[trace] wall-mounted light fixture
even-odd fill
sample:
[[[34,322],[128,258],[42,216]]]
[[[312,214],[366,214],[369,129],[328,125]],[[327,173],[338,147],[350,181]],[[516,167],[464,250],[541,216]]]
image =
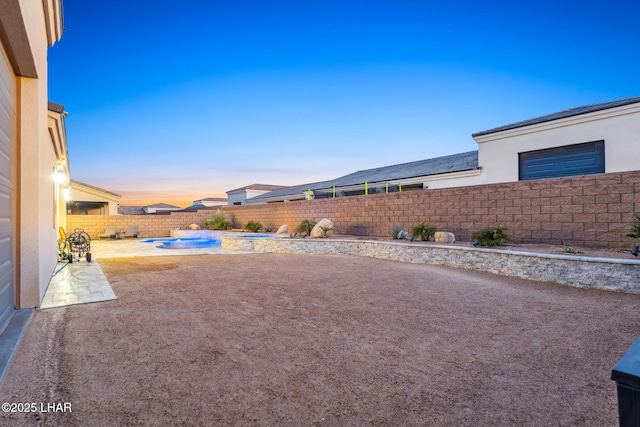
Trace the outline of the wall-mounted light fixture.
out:
[[[71,191],[69,187],[65,187],[62,191],[63,196],[65,201],[67,201],[67,202],[71,200]]]
[[[54,174],[53,173],[52,179],[58,184],[62,184],[66,182],[67,178],[67,177],[63,170],[61,165],[59,163],[58,165]]]

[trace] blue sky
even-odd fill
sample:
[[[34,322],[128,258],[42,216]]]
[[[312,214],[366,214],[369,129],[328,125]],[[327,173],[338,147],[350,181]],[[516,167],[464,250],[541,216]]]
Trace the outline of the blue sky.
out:
[[[578,106],[640,95],[639,1],[593,2],[499,2],[341,1],[120,1],[103,2],[64,0],[64,36],[49,52],[49,100],[65,105],[69,115],[66,120],[72,178],[122,194],[122,205],[164,202],[186,206],[198,198],[224,196],[227,190],[255,183],[293,185],[333,178],[359,170],[477,149],[471,133]]]

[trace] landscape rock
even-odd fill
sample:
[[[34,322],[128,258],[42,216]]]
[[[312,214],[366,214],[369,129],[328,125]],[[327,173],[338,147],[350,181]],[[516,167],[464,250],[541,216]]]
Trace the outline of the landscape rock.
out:
[[[434,239],[435,243],[454,243],[455,241],[455,236],[453,233],[449,232],[435,232]]]
[[[324,218],[318,222],[313,228],[310,235],[312,237],[325,237],[325,234],[321,227],[333,228],[334,225],[332,221],[328,219]],[[330,230],[326,233],[326,236],[332,235],[334,231]]]
[[[398,234],[398,238],[400,239],[404,239],[412,241],[414,240],[414,236],[413,236],[408,232],[404,230],[401,230]]]
[[[286,224],[284,224],[280,226],[277,231],[276,234],[284,234],[288,233],[288,225]]]
[[[191,224],[187,227],[191,230],[199,230],[201,229],[199,225],[195,224]]]

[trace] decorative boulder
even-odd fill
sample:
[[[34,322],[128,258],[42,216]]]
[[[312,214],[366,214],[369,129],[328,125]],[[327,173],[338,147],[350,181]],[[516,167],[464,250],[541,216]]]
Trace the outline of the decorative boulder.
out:
[[[196,224],[191,224],[187,227],[191,230],[200,230],[200,226]]]
[[[334,225],[332,221],[328,219],[324,218],[325,219],[320,220],[313,228],[310,235],[312,237],[325,237],[325,233],[322,229],[321,227],[331,228],[332,229]],[[326,232],[326,236],[328,236],[332,234],[333,232],[334,231],[330,230]]]
[[[284,234],[288,233],[288,226],[287,224],[283,224],[283,225],[279,227],[276,233],[277,234]]]
[[[411,235],[411,234],[404,230],[401,230],[398,234],[398,238],[400,239],[404,239],[412,241],[414,240],[414,236]]]
[[[455,241],[455,236],[453,233],[449,232],[435,232],[434,237],[434,241],[437,243],[454,243]]]

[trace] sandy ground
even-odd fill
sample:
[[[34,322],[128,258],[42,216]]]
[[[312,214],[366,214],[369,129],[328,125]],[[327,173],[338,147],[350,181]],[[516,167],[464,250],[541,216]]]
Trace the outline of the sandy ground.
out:
[[[640,330],[640,296],[584,289],[507,278],[475,272],[354,257],[258,254],[244,255],[126,258],[100,261],[104,271],[118,296],[118,300],[36,312],[0,388],[2,402],[70,403],[72,411],[0,415],[0,425],[99,426],[147,425],[294,426],[422,425],[427,426],[617,426],[616,384],[609,379],[611,369],[637,337]]]

